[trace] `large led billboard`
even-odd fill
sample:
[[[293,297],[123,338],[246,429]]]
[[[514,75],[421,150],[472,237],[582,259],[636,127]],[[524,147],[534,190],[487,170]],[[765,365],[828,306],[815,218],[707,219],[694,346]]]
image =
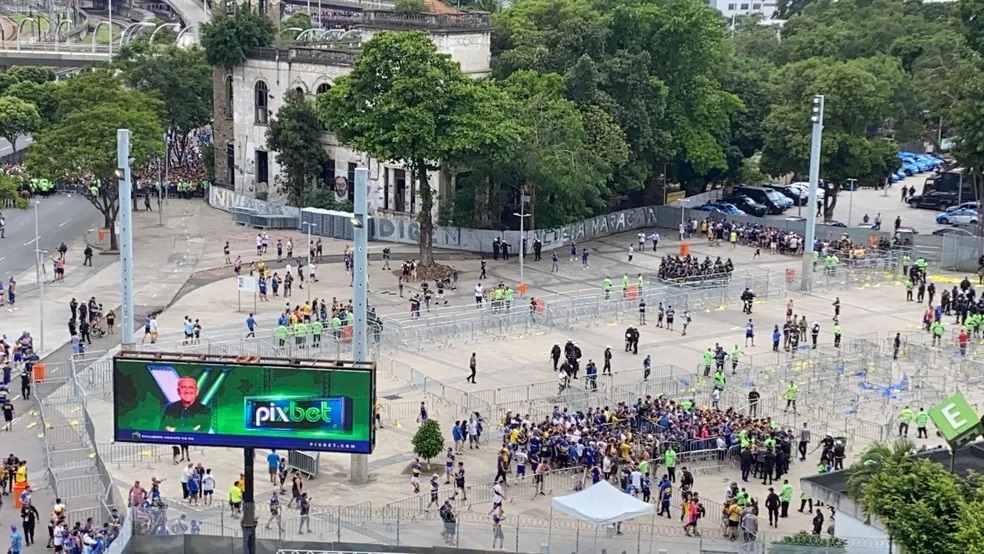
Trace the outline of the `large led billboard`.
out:
[[[313,360],[306,366],[303,360],[260,360],[254,363],[238,358],[206,356],[187,362],[187,356],[149,355],[120,353],[114,359],[114,436],[116,441],[176,445],[274,448],[351,453],[371,453],[374,446],[373,411],[375,392],[375,375],[369,364],[344,363],[338,367],[324,368],[325,360]]]

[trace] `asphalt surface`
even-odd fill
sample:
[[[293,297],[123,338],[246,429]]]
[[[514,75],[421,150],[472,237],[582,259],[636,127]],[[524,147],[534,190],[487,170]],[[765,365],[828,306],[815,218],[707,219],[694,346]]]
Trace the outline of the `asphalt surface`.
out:
[[[13,151],[13,150],[9,142],[5,139],[0,139],[0,158],[10,155]],[[28,136],[21,136],[17,141],[18,150],[23,150],[34,140]]]
[[[40,236],[40,250],[54,252],[62,242],[71,247],[73,243],[83,238],[88,230],[97,227],[103,220],[102,216],[90,202],[76,194],[56,194],[46,198],[39,198],[37,208],[38,229]],[[4,238],[0,239],[0,276],[5,280],[10,276],[16,276],[35,265],[35,211],[32,207],[26,210],[12,209],[2,210],[6,221]],[[69,250],[69,257],[76,256],[81,260],[82,253]]]

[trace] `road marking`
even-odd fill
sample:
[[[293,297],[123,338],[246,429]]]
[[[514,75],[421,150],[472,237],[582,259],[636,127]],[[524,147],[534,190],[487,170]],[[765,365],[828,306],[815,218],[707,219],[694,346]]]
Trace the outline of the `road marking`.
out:
[[[62,227],[73,220],[75,218],[70,218],[64,222],[60,224],[59,223],[59,227]]]
[[[2,257],[0,257],[0,261],[4,261],[2,260],[6,259],[6,256]]]
[[[32,244],[38,240],[38,238],[35,238],[28,242],[23,245],[24,246],[28,246]]]

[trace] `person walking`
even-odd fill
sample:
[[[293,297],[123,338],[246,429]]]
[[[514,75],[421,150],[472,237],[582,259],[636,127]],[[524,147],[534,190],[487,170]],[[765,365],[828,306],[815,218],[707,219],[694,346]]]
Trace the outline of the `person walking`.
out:
[[[34,537],[37,520],[40,519],[40,515],[37,509],[32,504],[28,503],[22,505],[20,516],[22,522],[24,542],[25,547],[33,545],[35,541]]]
[[[787,518],[788,514],[789,505],[792,499],[793,494],[793,490],[792,486],[788,480],[784,480],[782,488],[780,493],[781,509],[780,517]]]
[[[11,531],[10,546],[8,550],[8,554],[20,554],[23,548],[23,540],[15,525],[10,526]]]
[[[470,370],[470,374],[466,381],[476,385],[475,379],[476,377],[477,364],[476,353],[473,352],[470,358],[469,366]]]
[[[769,491],[765,501],[765,505],[768,512],[769,525],[776,528],[778,525],[780,510],[780,497],[775,492],[774,487],[769,487],[768,491]]]

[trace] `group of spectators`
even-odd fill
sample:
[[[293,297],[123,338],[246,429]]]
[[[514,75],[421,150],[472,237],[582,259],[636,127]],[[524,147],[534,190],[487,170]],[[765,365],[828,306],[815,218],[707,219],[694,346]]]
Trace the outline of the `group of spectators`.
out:
[[[723,262],[719,256],[713,261],[708,257],[702,260],[695,256],[677,256],[665,256],[661,260],[657,275],[659,279],[668,281],[716,278],[730,278],[734,268],[730,258]]]

